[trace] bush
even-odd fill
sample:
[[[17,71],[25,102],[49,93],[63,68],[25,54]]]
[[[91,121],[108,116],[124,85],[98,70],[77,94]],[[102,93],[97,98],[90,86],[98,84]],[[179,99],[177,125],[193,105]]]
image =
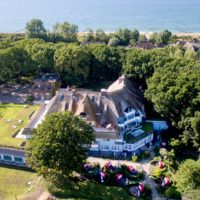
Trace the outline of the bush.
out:
[[[150,175],[151,177],[156,179],[160,178],[164,176],[166,170],[164,169],[162,169],[156,166],[157,167],[152,167],[150,170]]]
[[[152,198],[151,197],[152,193],[150,187],[147,185],[145,185],[145,190],[141,197],[142,197],[143,200],[151,200]]]
[[[177,191],[175,187],[170,187],[166,189],[164,193],[164,195],[168,198],[177,199],[181,199],[181,193]]]
[[[143,151],[140,156],[141,156],[141,159],[148,159],[150,157],[150,153],[147,151]]]
[[[132,156],[132,162],[137,162],[138,160],[138,156]]]
[[[161,159],[161,157],[159,156],[157,156],[153,158],[150,162],[151,165],[157,165],[158,163]]]

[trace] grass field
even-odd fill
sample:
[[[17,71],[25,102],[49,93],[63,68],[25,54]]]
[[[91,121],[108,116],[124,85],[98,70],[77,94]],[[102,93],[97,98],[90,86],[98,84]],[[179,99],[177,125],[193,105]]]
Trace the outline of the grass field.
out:
[[[97,183],[89,182],[84,182],[77,184],[79,183],[72,185],[68,185],[65,190],[61,191],[54,191],[53,193],[56,197],[56,199],[61,200],[136,200],[138,199],[134,197],[129,195],[127,191],[124,189],[119,187],[102,185]]]
[[[25,139],[22,139],[12,138],[12,136],[15,132],[19,131],[24,127],[25,127],[28,122],[29,118],[30,115],[35,111],[39,109],[39,107],[37,106],[32,106],[28,105],[27,108],[25,105],[7,104],[0,104],[0,145],[8,146],[12,146],[15,147],[20,145],[20,143]],[[22,122],[19,121],[22,120]]]
[[[0,167],[0,200],[12,200],[19,199],[25,195],[26,195],[27,191],[30,186],[28,183],[33,181],[33,180],[37,178],[37,174],[32,172],[25,171],[16,169],[12,169],[3,167]]]

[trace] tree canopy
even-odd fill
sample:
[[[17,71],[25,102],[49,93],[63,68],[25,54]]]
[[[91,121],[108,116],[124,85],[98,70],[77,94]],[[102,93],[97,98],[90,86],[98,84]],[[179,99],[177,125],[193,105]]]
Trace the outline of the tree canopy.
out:
[[[46,30],[43,23],[40,19],[32,19],[28,22],[27,23],[25,29],[26,29],[26,33],[28,37],[35,38],[39,37],[40,38],[45,32],[46,34]]]
[[[185,161],[179,166],[179,168],[176,173],[173,177],[174,180],[178,190],[181,192],[186,193],[186,194],[191,192],[189,191],[200,189],[200,159],[196,161],[189,159]]]
[[[75,116],[72,113],[67,112],[63,113],[55,113],[50,115],[46,117],[44,121],[34,132],[33,137],[29,141],[27,148],[28,156],[28,164],[40,174],[50,181],[59,186],[66,182],[73,171],[79,172],[81,169],[86,158],[87,145],[90,145],[94,138],[91,126],[87,124],[84,120],[80,118]]]

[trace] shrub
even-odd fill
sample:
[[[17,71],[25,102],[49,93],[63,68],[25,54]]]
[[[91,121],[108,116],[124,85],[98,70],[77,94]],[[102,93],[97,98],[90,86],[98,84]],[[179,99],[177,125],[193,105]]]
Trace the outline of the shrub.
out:
[[[141,197],[142,197],[143,200],[151,200],[152,199],[151,196],[152,193],[150,187],[147,185],[145,185],[145,190]]]
[[[152,167],[150,170],[150,175],[154,178],[156,179],[161,177],[164,176],[165,170],[166,169],[162,169],[156,166],[157,167]]]
[[[138,160],[138,156],[132,156],[132,162],[137,162]]]
[[[168,198],[177,199],[181,199],[181,193],[177,191],[175,187],[170,187],[166,189],[164,193],[164,195]]]
[[[143,151],[141,154],[141,158],[144,159],[148,159],[150,157],[150,153],[147,151]]]

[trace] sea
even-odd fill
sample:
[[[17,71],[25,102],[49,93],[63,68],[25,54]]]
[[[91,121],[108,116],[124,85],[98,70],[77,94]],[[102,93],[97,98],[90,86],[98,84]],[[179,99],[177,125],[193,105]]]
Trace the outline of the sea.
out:
[[[57,22],[67,21],[79,26],[79,31],[83,32],[88,30],[88,28],[92,28],[93,30],[102,29],[109,32],[114,31],[119,28],[127,28],[132,29],[136,28],[142,32],[152,32],[161,31],[167,29],[173,32],[186,33],[200,33],[200,0],[0,0],[0,32],[24,32],[25,28],[26,22],[33,18],[42,19],[47,30],[52,30],[52,26]]]

